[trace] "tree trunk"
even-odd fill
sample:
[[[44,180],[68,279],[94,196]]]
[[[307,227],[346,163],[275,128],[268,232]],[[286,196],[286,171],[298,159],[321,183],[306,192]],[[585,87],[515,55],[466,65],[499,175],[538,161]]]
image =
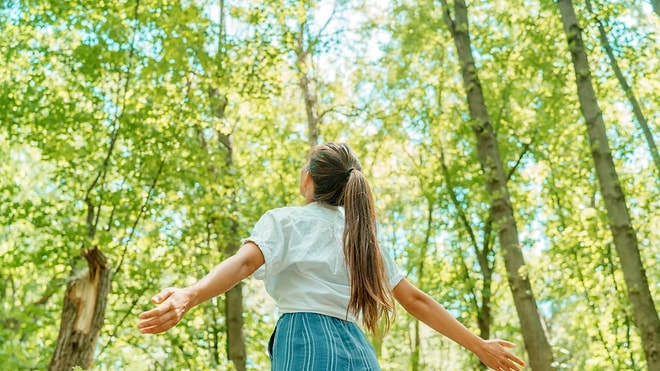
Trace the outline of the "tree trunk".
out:
[[[312,81],[309,76],[309,69],[311,48],[305,46],[305,24],[300,24],[300,30],[298,34],[297,45],[297,54],[298,58],[296,62],[296,66],[299,74],[299,82],[304,100],[308,125],[308,142],[311,149],[318,145],[319,137],[319,131],[318,127],[320,120],[317,104],[317,100]]]
[[[651,0],[653,10],[656,14],[659,18],[660,16],[660,0]]]
[[[486,232],[484,234],[483,246],[478,255],[477,256],[482,273],[483,279],[483,283],[481,304],[478,310],[478,314],[477,321],[481,337],[486,339],[490,338],[490,333],[492,322],[491,306],[492,286],[492,278],[493,268],[488,258],[491,250],[490,223],[490,219],[489,219]]]
[[[607,212],[609,225],[628,291],[628,296],[633,308],[634,320],[640,334],[649,370],[660,370],[660,321],[649,288],[647,279],[640,255],[635,232],[632,226],[629,213],[614,164],[601,111],[598,104],[591,80],[590,69],[575,11],[571,0],[561,0],[557,2],[566,34],[576,76],[576,81],[581,110],[584,117],[599,184]]]
[[[641,106],[635,95],[633,90],[627,81],[620,68],[613,50],[608,40],[605,28],[600,20],[596,18],[599,33],[599,37],[601,44],[607,55],[614,73],[632,108],[635,117],[643,133],[656,168],[658,177],[660,178],[660,155],[646,118],[642,111]],[[594,16],[591,1],[587,0],[586,5],[590,13]]]
[[[233,363],[237,371],[246,371],[246,352],[244,335],[243,330],[244,323],[243,316],[243,305],[242,282],[238,284],[225,293],[225,313],[227,340],[226,349],[229,358]],[[240,245],[238,241],[232,241],[225,247],[225,252],[227,256],[235,255]],[[232,225],[230,230],[233,232],[229,238],[233,240],[237,234],[237,225],[235,221],[231,220]]]
[[[543,329],[527,272],[518,236],[517,228],[498,145],[486,106],[471,49],[468,27],[467,9],[464,0],[455,0],[454,4],[455,20],[451,18],[446,0],[442,0],[445,21],[454,40],[459,56],[470,116],[474,123],[472,128],[477,140],[477,152],[481,166],[485,176],[487,188],[491,196],[491,212],[503,252],[509,284],[520,321],[523,338],[530,358],[529,363],[533,370],[552,370],[554,361],[551,349]]]
[[[104,321],[107,298],[111,285],[112,272],[103,253],[96,246],[92,249],[86,250],[81,254],[87,261],[88,267],[81,273],[75,273],[72,269],[72,275],[68,283],[63,305],[60,329],[54,354],[48,370],[63,370],[70,371],[75,365],[85,369],[91,368],[98,338]]]
[[[224,309],[226,325],[226,348],[227,356],[234,365],[237,371],[246,371],[246,350],[243,329],[244,324],[243,317],[243,304],[242,283],[239,283],[225,293],[225,305]],[[228,96],[220,91],[219,87],[228,83],[222,81],[229,73],[225,68],[229,59],[225,52],[226,35],[225,28],[225,0],[219,0],[219,7],[220,12],[217,63],[219,69],[214,77],[216,86],[209,91],[212,104],[211,108],[215,117],[221,121],[226,120],[225,113],[228,103]],[[218,244],[227,257],[234,255],[240,247],[240,241],[238,237],[238,223],[233,214],[237,209],[236,196],[236,182],[231,178],[231,190],[228,196],[230,200],[229,210],[225,211],[226,217],[220,225],[229,225],[229,228],[218,232],[219,239]],[[226,174],[235,174],[233,153],[232,133],[226,133],[216,130],[218,140],[226,152],[225,157],[225,168]]]
[[[420,332],[420,325],[418,320],[415,320],[414,325],[414,338],[412,342],[412,347],[413,347],[411,355],[411,360],[410,371],[420,371],[420,353],[421,349],[420,345],[421,341]]]
[[[234,365],[237,371],[244,371],[246,367],[246,353],[243,329],[243,305],[242,284],[239,283],[225,293],[225,309],[226,331],[227,338],[226,345],[227,356]],[[240,242],[237,238],[238,234],[238,223],[231,214],[237,209],[235,184],[232,180],[232,189],[228,197],[231,199],[227,217],[221,225],[229,225],[228,230],[218,232],[220,247],[224,246],[224,252],[226,256],[232,256],[237,252],[240,246]],[[218,140],[226,152],[225,157],[225,168],[228,174],[235,174],[234,169],[233,147],[231,133],[227,134],[217,131]],[[225,120],[225,112],[228,102],[226,95],[219,93],[218,89],[211,89],[209,93],[212,98],[214,115],[220,120]]]
[[[313,148],[318,144],[319,132],[318,126],[319,122],[319,117],[317,111],[317,103],[315,95],[312,89],[310,80],[306,72],[300,72],[300,83],[305,103],[306,112],[308,120],[308,141],[311,148]]]
[[[229,358],[235,366],[237,371],[242,371],[246,370],[246,353],[244,336],[243,331],[243,305],[242,284],[240,283],[225,293],[225,311],[226,321],[227,343],[226,350]]]

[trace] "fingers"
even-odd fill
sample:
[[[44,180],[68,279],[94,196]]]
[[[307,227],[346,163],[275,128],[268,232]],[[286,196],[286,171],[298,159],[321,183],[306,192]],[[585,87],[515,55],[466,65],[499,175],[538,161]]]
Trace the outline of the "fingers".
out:
[[[509,353],[506,358],[505,363],[505,365],[501,368],[504,370],[513,370],[517,371],[521,369],[521,367],[525,367],[525,362],[521,359],[514,355]]]
[[[158,307],[142,313],[139,315],[139,319],[147,319],[149,318],[161,316],[166,310],[162,307]]]
[[[140,329],[141,333],[146,334],[156,334],[164,332],[175,326],[177,322],[175,319],[169,319],[163,322],[162,321],[154,322],[144,323]]]
[[[486,341],[491,345],[489,358],[490,358],[486,364],[493,369],[499,371],[518,371],[525,366],[525,362],[521,359],[512,353],[511,353],[509,349],[514,348],[515,344],[510,342],[498,339],[495,339]]]
[[[514,348],[516,345],[513,343],[503,340],[498,340],[498,343],[502,346],[509,348]]]
[[[168,287],[156,295],[151,299],[154,304],[160,304],[175,292],[174,288]]]
[[[507,360],[514,364],[515,369],[514,367],[513,369],[518,370],[519,365],[520,367],[525,366],[525,362],[521,359],[513,354],[509,352],[506,353]],[[498,340],[498,343],[502,346],[506,348],[514,348],[516,345],[513,343],[503,340]]]
[[[510,360],[507,360],[504,365],[495,367],[494,369],[498,371],[520,371],[523,365],[520,365],[516,364]]]
[[[176,291],[176,289],[169,287],[156,294],[151,300],[153,303],[158,305],[157,307],[142,313],[137,316],[140,320],[137,326],[141,332],[147,334],[147,333],[154,334],[164,332],[177,324],[180,317],[176,309],[168,298],[170,298]]]
[[[507,359],[506,365],[500,368],[503,370],[509,371],[510,370],[519,371],[524,365],[524,363],[520,364],[513,360],[514,359],[509,359],[508,361]]]
[[[146,334],[156,334],[164,332],[175,326],[177,321],[173,320],[168,320],[164,322],[156,322],[149,325],[145,324],[144,327],[140,328],[141,333]]]
[[[512,355],[510,359],[511,361],[515,363],[517,367],[520,366],[520,367],[524,367],[526,364],[523,360],[514,355]]]
[[[175,292],[175,288],[166,288],[154,296],[151,300],[154,304],[161,304]],[[159,306],[151,310],[144,312],[139,315],[139,318],[142,319],[153,317],[161,315],[170,309],[169,307],[164,307],[163,305],[159,305]]]
[[[142,328],[146,327],[151,326],[156,323],[167,321],[176,316],[174,311],[161,311],[156,314],[149,314],[161,308],[157,308],[148,312],[143,313],[138,317],[142,320],[138,324],[138,328]]]
[[[178,317],[176,311],[169,305],[166,307],[161,306],[147,312],[142,313],[139,317],[142,320],[138,323],[138,327],[142,333],[157,333],[164,332],[178,323]]]

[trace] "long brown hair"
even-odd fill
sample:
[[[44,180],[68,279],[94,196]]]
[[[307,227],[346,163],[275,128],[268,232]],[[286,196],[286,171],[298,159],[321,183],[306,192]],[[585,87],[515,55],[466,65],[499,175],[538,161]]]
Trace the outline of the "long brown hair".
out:
[[[357,158],[347,144],[328,143],[314,148],[309,157],[308,169],[314,183],[314,200],[336,206],[343,206],[345,210],[345,226],[343,236],[343,248],[350,279],[350,298],[347,310],[356,315],[371,333],[378,334],[378,320],[385,315],[385,332],[389,328],[393,312],[395,308],[385,271],[384,263],[377,238],[376,219],[373,195]]]

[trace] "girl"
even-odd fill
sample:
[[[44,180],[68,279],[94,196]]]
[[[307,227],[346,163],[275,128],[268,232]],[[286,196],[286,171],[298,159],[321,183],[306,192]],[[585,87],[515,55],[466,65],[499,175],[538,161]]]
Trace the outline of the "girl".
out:
[[[323,371],[380,370],[374,350],[356,323],[360,321],[372,334],[377,332],[379,318],[384,317],[387,331],[395,308],[393,298],[411,315],[472,352],[487,366],[496,370],[519,370],[525,363],[507,350],[515,345],[502,340],[484,340],[472,333],[451,316],[443,307],[404,278],[389,255],[380,249],[376,235],[376,221],[373,196],[358,160],[346,144],[329,143],[314,148],[301,174],[300,191],[306,202],[304,207],[288,207],[271,210],[263,215],[237,253],[221,263],[200,281],[186,288],[167,288],[151,299],[157,307],[141,314],[138,326],[142,333],[161,333],[175,326],[192,307],[223,293],[251,274],[264,281],[267,291],[274,299],[281,314],[269,343],[272,371]]]

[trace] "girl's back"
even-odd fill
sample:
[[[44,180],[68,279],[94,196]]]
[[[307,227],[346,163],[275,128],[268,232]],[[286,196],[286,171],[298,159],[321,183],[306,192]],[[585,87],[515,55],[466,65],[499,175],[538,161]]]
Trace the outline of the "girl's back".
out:
[[[303,207],[287,207],[275,209],[266,213],[254,227],[252,235],[244,240],[255,242],[262,250],[266,263],[255,272],[254,276],[259,279],[264,279],[267,291],[277,302],[280,313],[312,312],[355,321],[355,315],[347,311],[350,296],[349,275],[345,260],[342,242],[342,237],[344,230],[344,208],[313,202]],[[386,275],[390,281],[397,282],[403,277],[398,271],[393,261],[386,258]]]

